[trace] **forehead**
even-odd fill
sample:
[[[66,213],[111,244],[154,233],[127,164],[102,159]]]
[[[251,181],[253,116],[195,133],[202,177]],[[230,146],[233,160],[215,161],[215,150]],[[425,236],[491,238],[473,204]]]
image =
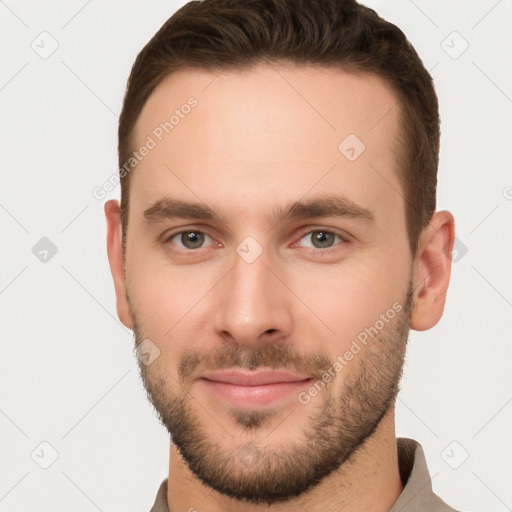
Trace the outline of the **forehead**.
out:
[[[384,80],[376,76],[346,71],[333,67],[284,64],[261,64],[247,71],[219,72],[185,69],[174,72],[161,82],[150,96],[139,117],[134,131],[135,149],[145,144],[149,136],[155,146],[138,164],[132,178],[142,199],[154,200],[156,192],[162,194],[165,180],[175,193],[176,187],[192,199],[194,195],[213,202],[220,196],[226,199],[236,194],[245,201],[261,199],[263,193],[273,200],[289,195],[292,200],[313,187],[331,190],[340,187],[358,202],[376,200],[379,193],[396,194],[401,188],[396,161],[399,104],[396,96]],[[378,201],[384,208],[390,206],[380,197]]]

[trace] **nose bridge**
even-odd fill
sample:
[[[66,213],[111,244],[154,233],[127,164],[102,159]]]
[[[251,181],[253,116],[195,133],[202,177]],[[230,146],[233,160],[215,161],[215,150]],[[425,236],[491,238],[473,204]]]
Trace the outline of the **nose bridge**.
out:
[[[253,240],[246,240],[239,245],[234,256],[232,268],[224,280],[219,299],[220,304],[219,321],[216,326],[217,331],[224,334],[228,333],[239,343],[248,345],[257,343],[260,336],[270,329],[280,331],[284,336],[290,328],[291,324],[290,314],[291,310],[286,305],[286,298],[283,294],[282,286],[269,269],[270,263],[270,255],[261,246],[257,247]]]

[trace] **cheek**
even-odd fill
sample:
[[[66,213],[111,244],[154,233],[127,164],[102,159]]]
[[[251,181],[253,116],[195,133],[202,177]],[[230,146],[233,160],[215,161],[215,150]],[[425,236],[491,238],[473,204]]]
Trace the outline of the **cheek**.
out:
[[[308,272],[299,273],[292,279],[296,284],[296,293],[307,305],[314,314],[302,314],[302,320],[295,319],[303,324],[297,330],[305,332],[311,331],[311,321],[315,327],[315,332],[322,333],[324,349],[334,358],[343,353],[360,333],[371,326],[397,302],[401,305],[408,289],[410,263],[401,251],[396,257],[391,250],[387,256],[383,253],[368,255],[364,258],[329,267],[310,267]],[[404,259],[397,265],[397,257]]]
[[[311,280],[303,281],[297,293],[298,297],[304,297],[304,301],[317,318],[307,314],[302,329],[306,332],[311,329],[311,322],[318,325],[315,331],[324,333],[323,339],[324,349],[331,353],[331,359],[344,352],[350,344],[351,340],[376,316],[381,308],[382,297],[378,294],[373,281],[363,274],[332,268],[329,277],[325,276],[322,280]]]
[[[162,261],[160,256],[154,257],[150,251],[135,251],[127,259],[126,271],[127,277],[127,287],[130,300],[138,321],[145,335],[150,339],[159,340],[162,345],[169,345],[172,339],[173,348],[180,340],[188,340],[199,332],[205,321],[198,318],[207,303],[209,291],[214,287],[219,275],[223,275],[222,269],[198,265],[186,265],[174,266]]]
[[[126,263],[126,272],[127,290],[130,302],[144,335],[152,339],[161,339],[162,335],[155,327],[164,332],[172,326],[172,319],[168,316],[174,309],[175,294],[171,293],[170,285],[169,272],[155,264],[150,251],[143,251],[133,247],[127,252]]]

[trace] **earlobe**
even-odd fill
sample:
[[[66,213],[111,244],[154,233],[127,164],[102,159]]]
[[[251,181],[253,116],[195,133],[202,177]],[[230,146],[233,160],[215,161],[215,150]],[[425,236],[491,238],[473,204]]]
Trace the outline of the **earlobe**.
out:
[[[418,331],[430,329],[438,323],[443,313],[451,272],[451,255],[453,248],[455,236],[455,228],[453,215],[445,210],[434,214],[429,224],[423,231],[419,240],[417,253],[414,264],[413,286],[414,292],[414,306],[411,314],[410,327]]]
[[[125,263],[125,256],[123,252],[122,241],[122,230],[120,206],[118,201],[114,200],[110,200],[105,203],[104,209],[107,222],[107,249],[109,262],[115,288],[117,313],[122,323],[132,330],[133,320],[127,297],[126,288]]]

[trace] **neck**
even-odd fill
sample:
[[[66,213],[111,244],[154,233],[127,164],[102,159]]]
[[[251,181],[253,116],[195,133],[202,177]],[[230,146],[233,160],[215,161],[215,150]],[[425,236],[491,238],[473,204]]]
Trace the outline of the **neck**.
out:
[[[170,512],[185,510],[196,511],[207,510],[211,512],[261,512],[265,511],[282,512],[289,512],[303,509],[309,512],[361,512],[365,511],[380,512],[388,512],[399,497],[403,487],[399,471],[394,419],[394,408],[390,407],[375,433],[339,469],[323,479],[319,484],[306,493],[287,502],[270,505],[258,505],[236,500],[221,494],[204,484],[193,474],[175,446],[171,444],[167,501]]]

